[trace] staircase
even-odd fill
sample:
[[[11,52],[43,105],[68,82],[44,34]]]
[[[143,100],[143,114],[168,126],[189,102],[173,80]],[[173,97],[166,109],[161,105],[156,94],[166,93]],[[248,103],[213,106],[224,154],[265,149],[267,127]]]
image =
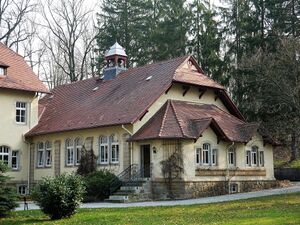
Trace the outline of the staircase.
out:
[[[132,164],[130,166],[117,176],[117,178],[111,182],[110,187],[110,194],[109,198],[105,201],[112,202],[120,203],[131,202],[146,201],[151,199],[151,193],[150,178],[143,178],[143,169],[139,170],[137,164]]]

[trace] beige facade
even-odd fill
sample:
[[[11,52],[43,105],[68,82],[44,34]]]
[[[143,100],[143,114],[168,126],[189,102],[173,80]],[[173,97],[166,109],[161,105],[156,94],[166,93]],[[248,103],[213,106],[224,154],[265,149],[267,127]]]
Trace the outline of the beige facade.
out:
[[[5,89],[0,89],[0,135],[0,149],[2,146],[2,156],[7,162],[10,169],[8,175],[12,177],[14,182],[20,185],[27,185],[29,177],[29,144],[25,140],[24,136],[31,128],[37,124],[38,120],[38,96],[36,96],[35,92],[28,92],[15,90]],[[17,122],[16,119],[17,102],[25,103],[25,122]],[[8,159],[5,155],[4,148],[8,150]]]
[[[74,140],[80,138],[88,148],[93,148],[95,154],[99,157],[100,153],[100,137],[109,137],[114,134],[118,141],[119,149],[119,161],[115,163],[100,164],[98,158],[98,169],[108,169],[117,174],[121,172],[132,164],[138,164],[140,167],[143,159],[141,151],[141,146],[146,145],[150,145],[150,150],[151,176],[152,180],[160,180],[163,178],[161,170],[161,161],[167,159],[171,153],[166,151],[164,146],[167,141],[159,140],[153,140],[131,143],[127,142],[127,138],[138,130],[165,104],[168,99],[181,100],[192,102],[208,104],[213,104],[224,110],[224,114],[228,112],[225,106],[220,100],[216,98],[213,91],[207,90],[200,99],[198,89],[192,87],[183,97],[181,85],[175,83],[170,90],[164,94],[149,108],[148,112],[143,118],[132,125],[127,125],[89,129],[70,131],[37,136],[30,140],[34,154],[34,166],[31,172],[34,181],[38,181],[44,176],[53,176],[65,172],[76,171],[78,165],[67,166],[67,152],[66,139]],[[218,141],[217,136],[211,128],[207,128],[199,139],[195,141],[191,140],[185,140],[180,142],[183,157],[184,167],[183,180],[188,181],[224,181],[263,180],[274,180],[273,167],[273,147],[268,144],[264,145],[262,138],[259,134],[256,134],[249,143],[229,143],[222,141]],[[202,148],[205,143],[209,143],[212,149],[217,149],[217,153],[216,166],[197,164],[197,147]],[[51,166],[37,167],[38,156],[37,150],[39,142],[45,143],[48,141],[52,143],[51,152],[52,159]],[[246,154],[247,150],[251,150],[253,146],[258,146],[258,151],[256,157],[256,165],[246,166]],[[230,148],[234,149],[235,155],[235,165],[228,165],[228,152]],[[263,163],[261,166],[258,161],[258,155],[261,150],[263,153]],[[232,171],[238,171],[234,175]]]

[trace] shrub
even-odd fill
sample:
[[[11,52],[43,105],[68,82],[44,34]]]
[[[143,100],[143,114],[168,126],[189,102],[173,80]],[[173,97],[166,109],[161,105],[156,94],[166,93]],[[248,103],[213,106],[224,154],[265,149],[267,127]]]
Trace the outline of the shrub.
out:
[[[93,149],[89,150],[85,150],[87,149],[83,146],[82,150],[81,151],[81,155],[80,162],[79,166],[77,170],[77,173],[83,176],[85,176],[96,171],[97,167],[97,158],[94,153]]]
[[[84,178],[86,186],[85,202],[86,201],[96,201],[103,200],[109,197],[110,193],[110,183],[112,180],[116,178],[116,176],[112,173],[107,170],[102,170],[91,173]]]
[[[33,200],[37,202],[43,212],[47,215],[52,219],[60,219],[64,217],[69,217],[74,214],[79,206],[83,199],[84,189],[84,183],[79,175],[74,174],[76,173],[72,173],[70,174],[63,174],[54,178],[47,177],[42,180],[35,188],[32,193]]]
[[[10,211],[18,206],[17,202],[18,198],[15,188],[13,188],[7,185],[7,183],[11,178],[3,174],[7,171],[8,167],[1,161],[0,162],[0,217],[6,216]]]

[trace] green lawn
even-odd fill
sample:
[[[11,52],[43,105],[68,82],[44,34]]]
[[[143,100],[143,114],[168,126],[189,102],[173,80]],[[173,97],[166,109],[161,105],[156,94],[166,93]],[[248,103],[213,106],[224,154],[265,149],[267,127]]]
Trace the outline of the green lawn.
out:
[[[200,205],[185,206],[163,207],[132,208],[116,209],[80,209],[78,213],[71,218],[55,221],[51,221],[38,210],[34,211],[27,211],[15,212],[8,218],[0,220],[0,224],[89,224],[176,224],[253,224],[257,225],[266,224],[300,224],[300,193],[292,194],[244,200],[223,203],[219,203]]]

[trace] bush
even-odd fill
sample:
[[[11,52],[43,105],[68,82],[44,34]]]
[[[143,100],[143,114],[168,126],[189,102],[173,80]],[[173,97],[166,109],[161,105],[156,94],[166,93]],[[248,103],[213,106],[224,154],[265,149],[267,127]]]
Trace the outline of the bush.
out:
[[[83,147],[81,151],[81,155],[79,167],[78,166],[77,173],[80,175],[85,176],[96,171],[97,167],[97,158],[94,153],[93,149],[89,150],[86,150],[84,146]]]
[[[72,172],[71,174],[63,174],[57,177],[53,178],[47,177],[42,180],[35,188],[32,193],[33,200],[37,202],[43,212],[47,215],[52,219],[60,219],[64,217],[69,217],[74,214],[82,201],[85,187],[81,177]]]
[[[18,198],[16,191],[16,189],[8,186],[7,183],[11,178],[7,176],[4,175],[8,168],[7,167],[1,160],[0,163],[0,217],[6,216],[10,211],[18,206],[17,202]]]
[[[86,201],[100,201],[105,199],[109,197],[110,193],[110,182],[117,177],[112,173],[107,170],[102,170],[91,173],[84,178],[86,186],[85,202]]]

